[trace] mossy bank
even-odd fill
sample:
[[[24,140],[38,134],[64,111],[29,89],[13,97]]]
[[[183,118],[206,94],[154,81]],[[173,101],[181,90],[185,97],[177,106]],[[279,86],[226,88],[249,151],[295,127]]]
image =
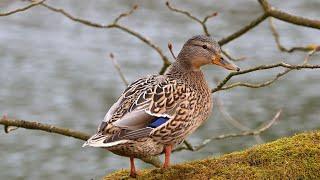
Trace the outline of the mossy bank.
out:
[[[304,133],[296,135],[292,137],[282,138],[273,142],[255,146],[247,150],[240,152],[236,152],[216,158],[209,158],[202,160],[193,161],[181,164],[174,165],[168,169],[148,169],[139,171],[137,179],[168,179],[172,180],[181,179],[203,179],[201,180],[210,179],[320,179],[320,130],[317,131]],[[120,170],[108,175],[109,176],[104,177],[105,180],[114,179],[129,179],[127,170]]]

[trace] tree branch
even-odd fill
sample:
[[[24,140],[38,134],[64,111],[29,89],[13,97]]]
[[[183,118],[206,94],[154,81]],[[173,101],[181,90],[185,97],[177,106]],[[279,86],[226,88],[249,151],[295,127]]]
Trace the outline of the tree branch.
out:
[[[245,131],[253,131],[250,128],[244,125],[240,122],[231,116],[225,109],[223,101],[222,102],[218,95],[215,96],[215,101],[217,105],[218,109],[221,113],[225,120],[234,127],[238,129],[238,130]],[[254,136],[253,136],[257,142],[258,143],[263,143],[263,141],[260,135],[256,135]]]
[[[262,22],[268,17],[267,13],[264,13],[252,21],[248,24],[243,27],[239,30],[226,37],[225,37],[218,41],[221,47],[222,46],[237,38],[241,36],[250,30],[258,25]]]
[[[0,124],[4,125],[5,127],[9,126],[13,126],[23,128],[35,130],[39,130],[51,133],[53,133],[70,137],[85,141],[90,137],[90,135],[86,133],[74,130],[55,126],[32,121],[28,121],[16,119],[12,119],[2,118],[0,120]],[[146,158],[141,158],[141,160],[145,162],[153,165],[156,167],[160,167],[161,163],[158,157],[148,157]]]
[[[17,13],[25,11],[31,8],[39,5],[43,3],[45,0],[40,0],[42,1],[37,1],[33,2],[27,6],[23,7],[24,8],[19,8],[8,12],[2,13],[0,13],[0,16],[7,16]]]
[[[168,8],[170,10],[174,12],[182,14],[194,21],[198,22],[201,26],[205,35],[210,36],[211,36],[209,32],[206,24],[207,20],[218,15],[218,13],[217,12],[213,12],[212,14],[205,16],[202,20],[196,17],[189,12],[188,11],[179,9],[174,7],[168,2],[167,0],[166,5]],[[242,57],[240,58],[234,58],[229,55],[226,51],[222,50],[222,53],[229,59],[233,61],[239,61],[244,59],[246,59]]]
[[[216,88],[212,89],[211,92],[212,93],[222,90],[222,87],[234,76],[245,74],[255,71],[261,70],[270,69],[278,67],[282,67],[290,69],[294,69],[298,70],[303,69],[316,69],[320,68],[320,65],[312,65],[308,64],[298,65],[292,65],[281,62],[281,63],[274,64],[268,65],[262,65],[247,69],[248,70],[245,70],[237,72],[232,72],[227,76],[218,84]]]
[[[244,87],[255,88],[259,88],[267,86],[273,83],[278,80],[281,76],[283,76],[291,71],[293,69],[286,69],[286,70],[282,72],[277,74],[276,77],[270,80],[266,81],[262,83],[255,84],[253,83],[249,83],[237,82],[227,86],[221,88],[220,90],[225,90],[230,89],[236,87],[242,87],[240,86]]]
[[[47,132],[52,133],[58,134],[66,136],[71,137],[82,140],[86,140],[90,137],[88,134],[78,131],[60,127],[52,126],[54,125],[45,124],[33,121],[28,121],[16,119],[12,119],[2,118],[0,120],[0,124],[4,125],[5,126],[11,126],[20,127],[28,129],[39,130]]]
[[[120,65],[119,65],[114,57],[113,53],[110,53],[109,56],[113,64],[113,65],[117,71],[121,79],[126,86],[130,85],[129,84],[126,78],[125,77],[125,76],[121,69]]]
[[[60,14],[63,15],[71,20],[91,27],[100,28],[116,28],[121,30],[137,38],[143,42],[156,51],[161,58],[163,62],[163,65],[159,73],[163,74],[169,65],[171,64],[169,60],[164,54],[161,48],[154,43],[149,39],[148,39],[139,33],[130,29],[129,28],[119,24],[119,20],[132,14],[138,7],[137,5],[134,5],[132,9],[130,11],[123,13],[116,17],[112,24],[102,24],[90,21],[85,19],[79,18],[74,16],[62,9],[60,9],[44,3],[41,4],[41,5],[52,11]]]
[[[184,150],[195,151],[197,151],[201,149],[207,145],[209,143],[214,140],[219,140],[234,137],[251,136],[258,135],[262,133],[271,127],[279,118],[282,111],[283,110],[279,110],[273,118],[268,123],[264,125],[260,128],[256,130],[250,131],[243,131],[243,132],[238,134],[236,133],[227,134],[216,136],[214,136],[203,141],[203,142],[196,146],[187,147],[181,146],[183,147],[178,147],[172,152],[176,152]]]
[[[278,49],[283,52],[287,52],[290,53],[296,51],[311,51],[315,48],[314,47],[309,45],[310,46],[302,47],[303,46],[297,47],[293,47],[289,49],[283,46],[280,41],[280,36],[272,20],[272,17],[270,17],[269,20],[269,26],[276,43]]]
[[[246,59],[247,58],[243,56],[243,57],[236,58],[231,56],[226,50],[221,49],[222,53],[229,59],[233,61],[242,61]]]
[[[309,27],[311,28],[320,29],[320,21],[318,20],[314,20],[307,18],[290,14],[277,9],[273,7],[269,4],[267,0],[259,0],[259,2],[263,8],[264,10],[268,15],[283,21],[301,26]]]
[[[206,16],[202,19],[202,20],[194,16],[189,12],[184,10],[178,9],[170,5],[169,0],[168,2],[167,0],[166,5],[171,11],[176,12],[182,14],[183,14],[192,20],[197,22],[201,25],[203,30],[205,34],[205,35],[210,36],[210,34],[206,25],[207,20],[213,17],[217,16],[217,12],[213,12],[213,13]]]

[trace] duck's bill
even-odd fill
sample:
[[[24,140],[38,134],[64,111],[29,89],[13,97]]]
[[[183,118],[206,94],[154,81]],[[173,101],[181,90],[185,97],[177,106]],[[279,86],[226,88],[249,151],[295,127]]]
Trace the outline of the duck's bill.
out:
[[[240,68],[233,63],[232,61],[225,59],[220,55],[217,55],[213,57],[212,63],[219,66],[223,67],[229,70],[238,71],[240,71]]]

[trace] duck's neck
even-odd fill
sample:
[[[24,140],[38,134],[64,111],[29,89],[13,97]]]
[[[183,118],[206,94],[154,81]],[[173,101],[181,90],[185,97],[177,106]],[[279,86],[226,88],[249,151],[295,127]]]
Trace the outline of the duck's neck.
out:
[[[170,66],[165,74],[171,76],[173,76],[191,84],[200,84],[208,86],[203,73],[201,70],[202,69],[195,69],[191,68],[191,65],[187,63],[185,63],[189,61],[185,61],[178,59]]]

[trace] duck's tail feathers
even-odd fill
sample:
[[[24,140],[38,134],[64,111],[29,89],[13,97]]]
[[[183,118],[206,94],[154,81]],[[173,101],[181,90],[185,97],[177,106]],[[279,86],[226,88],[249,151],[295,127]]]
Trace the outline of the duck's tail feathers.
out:
[[[106,136],[101,133],[96,133],[98,134],[95,134],[86,141],[82,146],[83,147],[89,146],[94,147],[110,147],[121,144],[128,142],[128,140],[120,140],[116,141],[108,142],[109,136]]]

